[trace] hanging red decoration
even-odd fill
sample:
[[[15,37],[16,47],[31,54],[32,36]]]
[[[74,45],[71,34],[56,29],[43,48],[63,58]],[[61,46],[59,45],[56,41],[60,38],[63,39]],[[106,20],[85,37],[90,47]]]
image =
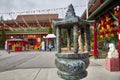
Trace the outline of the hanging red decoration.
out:
[[[100,35],[100,38],[103,39],[103,35]]]
[[[100,26],[100,32],[104,32],[105,30],[104,18],[100,18],[100,23],[101,21]]]
[[[110,16],[107,12],[104,16],[106,21],[105,23],[106,29],[110,30],[110,26],[111,20],[110,22],[111,18],[109,18]]]
[[[114,37],[114,34],[112,32],[111,37]]]
[[[99,33],[100,35],[101,40],[104,36],[104,32],[101,32]]]
[[[106,25],[107,29],[110,30],[110,25]]]
[[[120,25],[120,9],[118,13],[118,19]]]
[[[109,36],[109,34],[105,34],[105,37],[108,38]]]
[[[101,32],[98,34],[103,35],[104,35],[104,32]]]
[[[108,38],[109,36],[109,31],[107,30],[103,33],[105,33],[105,37]]]

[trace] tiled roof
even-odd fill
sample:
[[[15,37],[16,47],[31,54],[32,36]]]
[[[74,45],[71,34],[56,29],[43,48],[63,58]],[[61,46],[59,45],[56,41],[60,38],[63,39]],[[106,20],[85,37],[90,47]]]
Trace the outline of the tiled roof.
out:
[[[46,23],[46,26],[50,26],[48,25],[50,24],[52,20],[63,20],[60,18],[58,18],[58,14],[34,14],[36,15],[32,14],[30,15],[18,15],[16,19],[10,20],[8,20],[0,21],[0,26],[6,26],[3,28],[7,30],[11,29],[9,30],[16,28],[22,28],[23,30],[24,26],[26,28],[30,28],[30,26],[35,26],[40,27],[40,26],[44,27]],[[1,27],[0,29],[1,31]]]
[[[94,1],[90,0],[91,2],[88,3],[93,5],[90,5],[88,11],[89,15],[88,19],[90,20],[91,18],[91,20],[97,18],[101,15],[107,12],[108,10],[109,9],[110,9],[116,5],[120,3],[120,0],[92,0]],[[86,13],[85,11],[81,17],[84,19],[86,19]]]
[[[90,0],[88,4],[89,6],[88,5],[89,14],[88,12],[89,16],[93,11],[94,13],[94,10],[98,8],[100,5],[101,4],[100,0]],[[84,12],[81,17],[84,19],[86,19],[86,12]]]
[[[37,21],[40,23],[50,23],[51,20],[60,20],[62,19],[58,18],[58,14],[36,14],[34,15],[30,14],[32,15],[18,15],[16,19],[14,20],[5,20],[4,23],[9,24],[15,24],[16,22],[19,23],[24,23],[24,21],[28,23],[37,23]],[[3,24],[1,22],[0,20],[0,24]]]
[[[36,14],[34,15],[18,15],[16,19],[18,21],[23,21],[23,19],[26,21],[33,21],[40,20],[38,21],[43,20],[47,20],[52,19],[50,20],[57,19],[58,19],[58,14]]]

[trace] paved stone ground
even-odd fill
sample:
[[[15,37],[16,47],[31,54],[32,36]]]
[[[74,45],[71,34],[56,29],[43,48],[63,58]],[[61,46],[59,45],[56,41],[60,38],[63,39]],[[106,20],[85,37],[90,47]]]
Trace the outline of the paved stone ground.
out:
[[[56,68],[54,63],[55,55],[56,52],[45,52],[37,51],[21,52],[11,52],[11,54],[5,54],[7,53],[3,50],[1,51],[0,52],[0,80],[64,80],[60,78],[59,78],[56,73],[57,73],[57,68]],[[88,72],[88,76],[81,80],[120,80],[120,71],[116,72],[111,72],[105,69],[105,59],[96,59],[90,58],[90,65],[87,70]]]

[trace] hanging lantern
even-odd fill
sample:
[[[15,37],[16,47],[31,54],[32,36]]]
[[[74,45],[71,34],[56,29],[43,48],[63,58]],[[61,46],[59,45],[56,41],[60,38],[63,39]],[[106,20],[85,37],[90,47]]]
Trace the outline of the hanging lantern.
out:
[[[100,32],[100,38],[102,39],[104,35],[104,32]]]
[[[111,18],[107,18],[105,24],[108,25],[106,24],[111,24]]]
[[[103,27],[101,29],[103,33],[105,30],[105,28]]]
[[[99,33],[100,35],[101,40],[102,39],[104,35],[104,28],[102,30],[101,28]]]
[[[106,17],[106,21],[110,21],[111,19],[112,18]]]
[[[111,20],[110,22],[111,18],[109,18],[110,16],[111,15],[107,13],[104,15],[106,19],[105,25],[108,30],[110,30],[110,26]]]
[[[105,34],[105,37],[108,38],[110,36],[107,34]]]
[[[112,33],[109,35],[112,37],[114,37],[114,34]]]
[[[101,24],[105,23],[103,22],[105,21],[101,20]]]
[[[108,38],[109,36],[109,31],[107,29],[105,32],[105,37]]]
[[[103,32],[105,29],[105,24],[102,24],[101,22],[100,26]]]
[[[115,29],[113,28],[111,28],[111,33],[115,33]]]
[[[102,22],[100,25],[101,29],[103,26]]]
[[[118,12],[115,10],[114,15],[117,16],[118,16]]]
[[[100,19],[100,24],[104,24],[104,20],[105,20],[102,16]]]
[[[100,35],[101,40],[103,37],[103,35]]]
[[[107,12],[104,16],[107,22],[108,21],[110,20],[109,16],[110,18],[110,14],[108,13]]]
[[[102,16],[100,19],[100,26],[104,32],[105,23],[104,25],[104,18]]]
[[[101,28],[100,31],[101,32],[103,32]]]
[[[110,25],[107,25],[107,29],[110,30]]]
[[[114,29],[115,28],[111,29],[110,36],[113,37],[115,36],[115,32],[118,32]]]
[[[112,10],[112,11],[116,17],[118,15],[117,8],[115,6]]]

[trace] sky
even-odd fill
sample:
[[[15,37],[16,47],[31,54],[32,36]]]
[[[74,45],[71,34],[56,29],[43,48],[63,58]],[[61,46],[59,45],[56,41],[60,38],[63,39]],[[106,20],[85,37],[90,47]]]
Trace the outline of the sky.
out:
[[[86,8],[86,1],[88,0],[0,0],[0,16],[3,16],[4,19],[10,19],[14,18],[18,15],[27,14],[38,14],[53,13],[58,13],[59,15],[59,17],[64,18],[65,14],[67,9],[61,9],[59,8],[63,8],[68,7],[68,5],[72,4],[75,10],[76,14],[76,15],[81,16],[84,11]],[[22,12],[31,11],[42,10],[46,10],[48,9],[55,9],[57,10],[52,10],[48,12],[49,11],[44,11],[32,13],[20,13],[20,14],[16,12]],[[11,15],[7,14],[4,13],[8,13],[11,12],[15,12],[15,14],[9,14]],[[58,8],[60,9],[58,11],[57,7]],[[77,6],[79,7],[74,7]]]

